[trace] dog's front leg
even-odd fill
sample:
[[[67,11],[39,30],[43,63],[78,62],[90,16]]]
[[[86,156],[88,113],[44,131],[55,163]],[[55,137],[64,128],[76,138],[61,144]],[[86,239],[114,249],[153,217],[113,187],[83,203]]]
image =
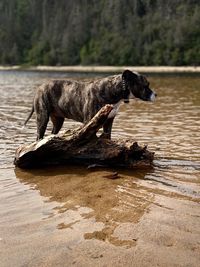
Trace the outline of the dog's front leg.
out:
[[[101,136],[99,137],[107,139],[111,139],[111,134],[112,128],[114,117],[112,118],[108,118],[104,124],[103,127],[103,132]]]
[[[102,138],[111,139],[111,133],[112,129],[113,121],[118,111],[120,105],[120,101],[117,103],[116,103],[108,116],[108,119],[106,121],[103,126],[103,132],[101,136]]]

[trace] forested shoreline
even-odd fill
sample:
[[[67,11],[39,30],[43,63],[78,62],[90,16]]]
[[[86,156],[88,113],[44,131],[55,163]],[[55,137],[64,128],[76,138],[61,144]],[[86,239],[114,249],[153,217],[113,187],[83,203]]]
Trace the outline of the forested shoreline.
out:
[[[101,0],[58,0],[45,0],[41,1],[37,0],[0,0],[0,65],[81,65],[142,65],[146,66],[155,65],[170,65],[174,66],[189,65],[193,66],[200,65],[200,2],[196,0]]]

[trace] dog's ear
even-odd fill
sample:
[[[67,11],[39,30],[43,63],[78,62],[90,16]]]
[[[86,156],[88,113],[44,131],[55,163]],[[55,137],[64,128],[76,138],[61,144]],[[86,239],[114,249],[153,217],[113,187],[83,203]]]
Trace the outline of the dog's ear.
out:
[[[122,74],[122,79],[128,82],[131,82],[137,79],[138,79],[138,75],[137,74],[132,72],[129,70],[125,70]]]

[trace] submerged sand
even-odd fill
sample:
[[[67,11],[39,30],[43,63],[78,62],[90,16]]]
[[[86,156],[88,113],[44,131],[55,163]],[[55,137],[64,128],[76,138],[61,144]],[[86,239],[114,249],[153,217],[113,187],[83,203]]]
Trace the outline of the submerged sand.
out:
[[[1,150],[0,159],[0,267],[66,267],[94,267],[153,267],[200,267],[200,142],[199,133],[200,79],[198,75],[190,76],[155,76],[151,77],[152,88],[156,89],[159,97],[154,104],[134,101],[121,106],[113,128],[113,138],[131,139],[135,138],[140,145],[148,144],[149,150],[155,151],[154,169],[125,171],[119,170],[98,169],[90,170],[76,166],[25,171],[15,169],[12,163],[16,148],[21,144],[29,144],[35,140],[36,129],[35,120],[30,120],[28,128],[21,130],[21,126],[30,110],[34,89],[44,79],[64,77],[66,73],[47,73],[35,72],[31,73],[15,71],[5,73],[1,71],[0,80],[1,103],[0,114],[1,130],[0,146]],[[74,122],[66,121],[65,128],[74,128]],[[118,172],[117,178],[112,172]]]
[[[155,186],[152,182],[148,184],[144,177],[150,170],[143,172],[137,172],[119,171],[117,180],[108,179],[113,176],[111,170],[103,170],[89,171],[83,168],[77,168],[75,172],[73,167],[69,168],[46,170],[37,170],[28,172],[15,169],[17,179],[26,186],[31,187],[42,197],[41,206],[38,207],[39,196],[23,199],[25,212],[35,204],[28,201],[37,201],[37,215],[30,216],[30,221],[21,217],[16,217],[14,221],[8,222],[6,228],[4,225],[4,237],[1,241],[1,266],[107,266],[134,266],[138,267],[161,266],[165,267],[180,266],[198,267],[200,263],[200,222],[199,207],[200,199],[194,196],[190,196],[190,192],[182,194],[169,185],[165,188]],[[13,218],[8,214],[7,218]]]

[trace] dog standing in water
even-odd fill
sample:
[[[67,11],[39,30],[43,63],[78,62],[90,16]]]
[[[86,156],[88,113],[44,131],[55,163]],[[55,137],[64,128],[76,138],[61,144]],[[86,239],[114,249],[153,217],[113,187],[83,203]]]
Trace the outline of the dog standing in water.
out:
[[[144,101],[155,101],[156,94],[149,88],[149,83],[144,76],[126,69],[122,74],[85,82],[69,80],[54,80],[40,86],[37,91],[34,100],[32,110],[24,125],[25,125],[31,117],[34,111],[36,112],[37,128],[37,140],[43,139],[50,116],[53,124],[52,134],[57,134],[60,130],[63,124],[65,118],[72,119],[79,122],[86,123],[106,104],[113,104],[114,108],[109,115],[108,119],[103,126],[103,136],[110,139],[113,121],[117,113],[121,101],[128,103],[130,98],[138,98]]]

